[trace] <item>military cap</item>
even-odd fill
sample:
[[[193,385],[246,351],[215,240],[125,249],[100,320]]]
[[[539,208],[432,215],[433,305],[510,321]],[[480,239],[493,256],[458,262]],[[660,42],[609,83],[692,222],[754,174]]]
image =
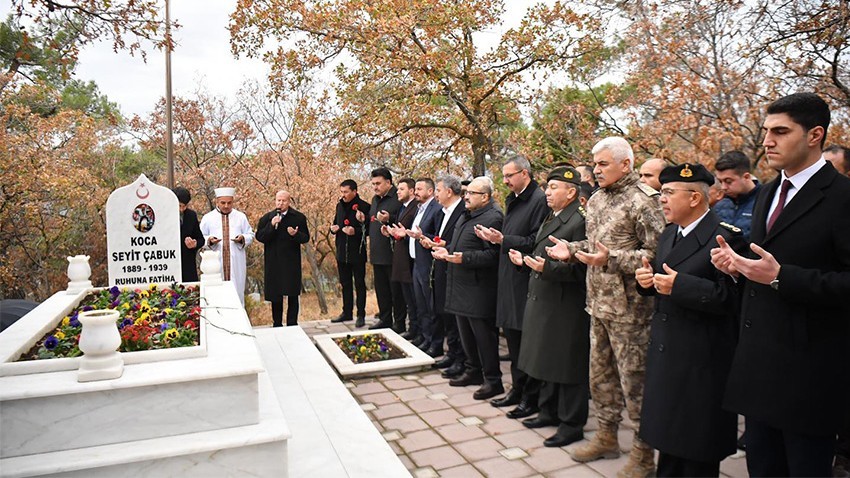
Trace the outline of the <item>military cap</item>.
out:
[[[557,180],[574,184],[579,187],[581,183],[581,176],[579,172],[572,167],[566,166],[559,166],[552,169],[547,176],[547,182],[551,180]]]
[[[710,186],[714,184],[715,178],[705,167],[700,164],[684,164],[665,167],[659,175],[659,180],[662,185],[671,182],[686,182],[690,183],[697,182],[703,182]]]

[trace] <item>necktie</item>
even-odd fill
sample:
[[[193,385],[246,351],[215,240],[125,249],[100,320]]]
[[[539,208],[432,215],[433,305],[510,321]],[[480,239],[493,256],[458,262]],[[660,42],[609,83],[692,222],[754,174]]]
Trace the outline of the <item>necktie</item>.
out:
[[[792,184],[787,178],[782,182],[778,203],[776,207],[768,220],[767,227],[766,231],[769,232],[778,218],[782,212],[784,208],[787,197],[788,192]]]
[[[676,235],[673,244],[674,246],[683,239],[683,235],[681,230],[679,230]]]
[[[230,272],[231,268],[230,257],[230,245],[229,220],[229,215],[222,214],[222,252],[223,278],[226,281],[230,280]]]

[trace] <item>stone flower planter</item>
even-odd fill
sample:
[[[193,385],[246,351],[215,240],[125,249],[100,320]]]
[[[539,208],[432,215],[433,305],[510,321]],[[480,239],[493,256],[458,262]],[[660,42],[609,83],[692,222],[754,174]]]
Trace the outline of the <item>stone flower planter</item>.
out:
[[[355,331],[313,336],[316,344],[322,353],[342,378],[354,378],[367,376],[388,375],[413,372],[428,368],[434,363],[434,359],[406,340],[401,337],[391,329],[386,329]],[[353,363],[334,341],[334,338],[350,336],[354,337],[367,334],[374,335],[380,334],[394,346],[407,354],[405,358],[394,359],[363,363]]]

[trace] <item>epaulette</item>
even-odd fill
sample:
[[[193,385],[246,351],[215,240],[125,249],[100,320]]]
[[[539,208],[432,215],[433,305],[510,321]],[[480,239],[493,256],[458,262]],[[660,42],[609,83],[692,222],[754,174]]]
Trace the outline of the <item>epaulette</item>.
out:
[[[647,185],[641,182],[639,182],[636,184],[638,188],[648,196],[653,197],[651,196],[656,196],[660,194],[659,192],[650,186]]]
[[[724,222],[720,222],[719,225],[724,228],[734,233],[741,233],[742,231],[741,229],[731,224]]]
[[[578,213],[584,218],[586,218],[586,211],[584,207],[583,206],[579,206],[578,209]]]

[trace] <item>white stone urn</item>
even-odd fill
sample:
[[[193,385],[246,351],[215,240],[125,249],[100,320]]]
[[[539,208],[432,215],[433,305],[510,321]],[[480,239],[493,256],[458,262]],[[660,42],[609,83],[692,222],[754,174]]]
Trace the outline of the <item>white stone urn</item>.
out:
[[[117,324],[119,314],[118,310],[105,309],[79,312],[78,319],[82,325],[79,347],[84,354],[81,358],[78,373],[78,382],[83,382],[114,379],[120,377],[123,373],[124,362],[122,356],[117,350],[121,343],[121,339]]]
[[[200,282],[205,285],[220,285],[222,281],[220,255],[220,251],[206,250],[202,250],[200,253],[202,259],[200,265],[201,273]]]
[[[89,262],[90,257],[86,255],[78,255],[71,257],[66,257],[69,263],[67,273],[69,280],[67,291],[68,294],[76,294],[92,287],[90,279],[91,273]]]

